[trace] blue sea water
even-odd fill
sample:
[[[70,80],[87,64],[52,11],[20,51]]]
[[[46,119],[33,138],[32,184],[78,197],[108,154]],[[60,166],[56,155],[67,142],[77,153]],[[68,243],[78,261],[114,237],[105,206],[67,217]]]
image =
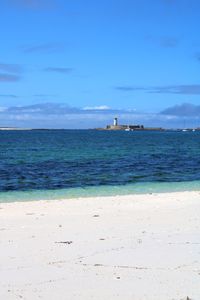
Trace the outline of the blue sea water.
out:
[[[67,198],[85,196],[94,196],[154,192],[174,191],[179,190],[200,190],[200,132],[177,132],[173,131],[159,132],[140,132],[80,130],[34,130],[32,131],[0,131],[0,202],[22,200]]]

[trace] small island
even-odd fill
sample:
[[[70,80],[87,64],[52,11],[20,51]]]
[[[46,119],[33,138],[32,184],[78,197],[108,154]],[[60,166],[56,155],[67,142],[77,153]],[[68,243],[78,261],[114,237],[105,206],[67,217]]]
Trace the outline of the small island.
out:
[[[119,131],[153,131],[164,131],[166,130],[160,127],[144,127],[144,125],[129,124],[129,125],[124,124],[120,124],[118,123],[118,119],[116,116],[113,121],[113,124],[109,125],[108,125],[104,128],[95,128],[95,130],[102,130]]]

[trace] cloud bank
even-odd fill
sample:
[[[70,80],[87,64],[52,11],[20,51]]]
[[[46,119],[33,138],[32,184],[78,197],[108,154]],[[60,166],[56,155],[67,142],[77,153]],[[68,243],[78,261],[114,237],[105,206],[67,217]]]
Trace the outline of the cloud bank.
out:
[[[0,97],[3,98],[18,98],[18,96],[13,94],[0,94]]]
[[[46,72],[54,72],[64,74],[71,73],[73,70],[73,68],[65,67],[48,67],[43,70]]]
[[[144,86],[140,87],[128,85],[116,86],[115,89],[119,91],[126,92],[143,91],[147,93],[162,94],[173,94],[192,95],[200,95],[200,84],[189,84],[187,85],[176,85],[158,86],[154,86],[150,87]]]
[[[176,116],[187,117],[200,117],[200,105],[195,105],[187,103],[183,103],[185,104],[177,105],[170,107],[162,111],[161,114],[166,115]]]
[[[17,75],[8,74],[0,73],[0,83],[3,82],[16,82],[20,80],[20,77]]]
[[[47,53],[51,53],[63,51],[64,47],[65,46],[61,43],[51,42],[53,43],[36,44],[25,46],[22,47],[23,52],[28,54],[35,53],[42,53],[46,54]]]
[[[0,126],[10,126],[32,128],[61,128],[70,129],[104,127],[108,124],[112,124],[114,117],[118,116],[120,124],[139,124],[148,127],[157,126],[155,127],[174,128],[183,128],[186,121],[188,127],[196,127],[200,126],[200,106],[188,104],[184,104],[168,108],[159,113],[155,114],[139,113],[134,110],[112,109],[106,105],[102,105],[91,107],[91,106],[80,108],[72,107],[66,104],[50,103],[45,103],[43,104],[39,104],[23,106],[1,107],[0,112]]]
[[[15,82],[20,80],[20,73],[22,72],[22,68],[21,66],[16,64],[0,63],[0,83],[3,82]]]
[[[20,65],[16,64],[0,63],[0,71],[14,73],[18,74],[19,73],[22,71],[22,67]]]

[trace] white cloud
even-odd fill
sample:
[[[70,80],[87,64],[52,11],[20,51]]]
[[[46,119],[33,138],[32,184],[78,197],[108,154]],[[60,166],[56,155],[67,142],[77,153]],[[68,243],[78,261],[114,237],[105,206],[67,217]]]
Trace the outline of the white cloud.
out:
[[[108,110],[112,109],[108,106],[106,105],[102,105],[100,106],[96,106],[92,107],[88,106],[84,107],[83,110]]]

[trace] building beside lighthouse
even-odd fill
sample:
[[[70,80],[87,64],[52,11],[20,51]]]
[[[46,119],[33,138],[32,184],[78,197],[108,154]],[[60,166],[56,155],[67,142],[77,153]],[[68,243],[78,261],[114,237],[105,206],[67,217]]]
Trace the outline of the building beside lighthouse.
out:
[[[121,125],[118,123],[118,119],[116,116],[113,121],[113,125],[108,125],[106,126],[106,130],[128,130],[126,131],[131,130],[139,130],[144,129],[144,126],[142,125]]]

